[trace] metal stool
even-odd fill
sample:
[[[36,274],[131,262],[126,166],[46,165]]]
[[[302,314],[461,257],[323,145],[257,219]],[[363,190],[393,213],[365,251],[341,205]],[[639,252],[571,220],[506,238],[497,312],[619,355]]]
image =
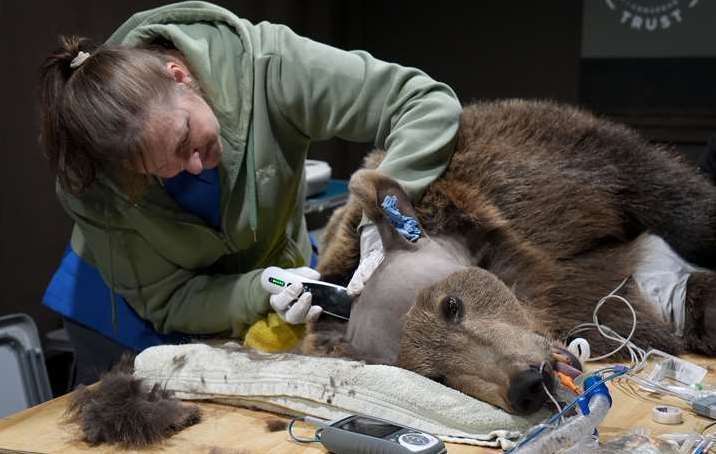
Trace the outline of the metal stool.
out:
[[[30,317],[24,314],[14,314],[0,317],[0,373],[0,418],[51,399],[52,395],[43,355],[42,348],[35,323]]]

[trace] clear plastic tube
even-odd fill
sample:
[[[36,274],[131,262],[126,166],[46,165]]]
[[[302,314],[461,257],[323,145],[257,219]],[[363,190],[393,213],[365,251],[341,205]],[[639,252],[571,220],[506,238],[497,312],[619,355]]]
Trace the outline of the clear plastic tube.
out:
[[[590,413],[587,415],[580,415],[572,418],[552,431],[537,438],[531,442],[524,445],[518,452],[521,454],[532,454],[555,453],[578,444],[590,437],[596,428],[602,421],[605,417],[610,407],[610,403],[607,397],[601,394],[595,394],[589,402]]]

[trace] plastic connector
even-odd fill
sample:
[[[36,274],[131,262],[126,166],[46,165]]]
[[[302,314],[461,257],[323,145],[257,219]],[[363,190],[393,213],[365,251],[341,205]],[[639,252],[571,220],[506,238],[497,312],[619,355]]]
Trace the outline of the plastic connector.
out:
[[[716,419],[716,395],[707,395],[709,396],[700,397],[691,402],[692,407],[694,411],[698,414],[712,419]]]
[[[594,375],[587,377],[584,381],[583,386],[585,393],[577,399],[577,403],[583,415],[589,415],[590,411],[589,406],[590,401],[594,396],[599,394],[603,395],[607,398],[610,408],[612,405],[612,399],[608,389],[600,377]]]

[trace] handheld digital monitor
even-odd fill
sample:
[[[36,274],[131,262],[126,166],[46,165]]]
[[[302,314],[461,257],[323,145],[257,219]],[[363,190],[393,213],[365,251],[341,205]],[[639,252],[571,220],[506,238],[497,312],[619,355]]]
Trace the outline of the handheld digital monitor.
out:
[[[353,415],[324,426],[316,432],[316,437],[329,451],[339,454],[361,453],[366,454],[439,454],[448,452],[442,441],[433,435],[408,427],[376,418]]]

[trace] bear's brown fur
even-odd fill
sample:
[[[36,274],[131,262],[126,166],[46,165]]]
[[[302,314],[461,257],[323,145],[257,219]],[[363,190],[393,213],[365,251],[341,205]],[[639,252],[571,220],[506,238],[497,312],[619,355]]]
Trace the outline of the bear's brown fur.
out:
[[[716,268],[716,189],[671,151],[645,142],[633,131],[574,108],[553,103],[515,100],[471,105],[464,110],[454,156],[443,176],[430,185],[413,208],[428,237],[460,238],[471,256],[471,269],[457,273],[424,289],[404,319],[398,364],[514,411],[500,380],[509,382],[514,371],[489,377],[458,371],[457,363],[504,370],[503,364],[490,364],[491,358],[512,358],[501,354],[517,344],[520,330],[538,334],[546,339],[559,339],[579,323],[591,322],[595,303],[617,287],[635,268],[634,240],[645,231],[659,235],[688,262],[711,269]],[[632,340],[638,345],[678,353],[685,349],[711,355],[716,354],[716,336],[709,331],[716,319],[716,279],[713,271],[694,274],[688,284],[686,335],[679,339],[643,299],[636,285],[629,280],[619,294],[628,298],[637,311],[638,323]],[[345,284],[358,264],[359,253],[357,227],[364,210],[375,222],[382,222],[375,198],[392,185],[377,171],[363,170],[352,179],[349,203],[334,214],[326,230],[319,269],[326,280]],[[321,321],[312,327],[303,347],[304,353],[362,357],[343,336],[346,329],[341,323]],[[631,328],[631,314],[625,307],[615,305],[600,312],[600,321],[626,336]],[[445,317],[445,308],[453,294],[460,294],[465,318],[452,325]],[[616,346],[596,333],[586,333],[595,354],[608,352]],[[464,356],[484,333],[490,332],[489,348]],[[367,160],[366,168],[374,167],[382,159],[379,152]],[[549,353],[549,348],[537,341],[540,358]],[[480,328],[460,331],[480,318]],[[365,303],[359,298],[353,310]],[[525,337],[525,345],[536,342]]]

